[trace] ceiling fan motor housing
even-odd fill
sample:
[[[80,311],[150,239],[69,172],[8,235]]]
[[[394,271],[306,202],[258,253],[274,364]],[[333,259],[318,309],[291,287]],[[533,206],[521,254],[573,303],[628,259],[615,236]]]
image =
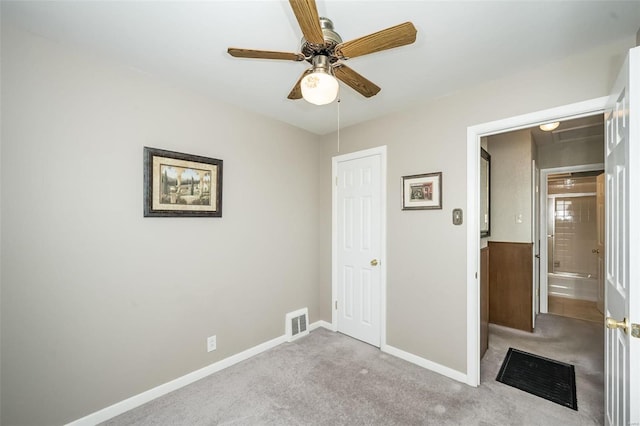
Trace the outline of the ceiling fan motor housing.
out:
[[[334,31],[333,23],[330,19],[323,17],[319,18],[321,28],[325,42],[321,45],[314,44],[309,42],[303,37],[301,41],[301,51],[310,63],[312,57],[316,55],[323,55],[328,57],[331,63],[335,62],[337,59],[334,55],[334,49],[337,44],[342,43],[342,39],[338,33]]]
[[[333,75],[329,57],[321,54],[318,54],[311,59],[311,63],[313,64],[313,69],[312,67],[313,72],[323,72],[327,74]]]

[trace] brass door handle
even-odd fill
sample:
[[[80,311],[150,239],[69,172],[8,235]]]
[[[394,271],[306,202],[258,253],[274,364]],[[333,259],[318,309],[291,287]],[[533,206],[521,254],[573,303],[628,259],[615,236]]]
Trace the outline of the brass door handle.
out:
[[[627,333],[629,326],[628,320],[626,318],[622,321],[617,321],[611,317],[607,317],[605,323],[606,327],[610,329],[615,329],[619,328],[623,330],[623,332]]]
[[[378,261],[377,259],[373,259],[373,261],[372,259],[370,263],[371,265],[372,266],[376,266],[378,265]]]

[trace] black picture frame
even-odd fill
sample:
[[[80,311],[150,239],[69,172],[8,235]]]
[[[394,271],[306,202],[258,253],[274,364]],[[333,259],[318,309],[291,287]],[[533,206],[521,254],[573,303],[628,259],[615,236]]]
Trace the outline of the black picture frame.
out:
[[[144,147],[143,154],[144,185],[143,211],[144,217],[222,217],[222,194],[223,160],[154,148]]]
[[[442,172],[431,173],[412,175],[402,177],[402,210],[419,210],[442,209]]]

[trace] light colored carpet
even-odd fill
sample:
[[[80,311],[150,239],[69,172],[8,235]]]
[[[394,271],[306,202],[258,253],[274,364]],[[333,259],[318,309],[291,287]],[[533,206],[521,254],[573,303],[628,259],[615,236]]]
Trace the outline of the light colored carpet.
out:
[[[340,334],[320,329],[295,342],[284,344],[108,421],[105,425],[447,425],[597,425],[603,422],[602,326],[591,322],[546,315],[541,315],[534,334],[492,326],[489,349],[482,362],[482,384],[477,389],[467,386],[384,353],[373,347]],[[578,412],[495,381],[498,370],[509,346],[576,365]]]

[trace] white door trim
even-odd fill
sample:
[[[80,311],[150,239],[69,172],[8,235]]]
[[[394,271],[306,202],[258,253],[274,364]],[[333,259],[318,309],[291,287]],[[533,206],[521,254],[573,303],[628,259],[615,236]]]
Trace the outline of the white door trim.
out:
[[[536,322],[536,315],[539,311],[538,304],[539,300],[538,296],[539,292],[540,250],[539,244],[540,238],[539,218],[536,214],[536,210],[539,210],[539,171],[536,158],[532,160],[531,179],[531,240],[533,244],[532,257],[532,264],[533,268],[532,275],[533,288],[532,295],[532,326],[535,330]]]
[[[381,222],[381,257],[379,265],[381,269],[380,274],[380,342],[381,348],[386,346],[386,296],[387,292],[386,282],[387,272],[386,265],[387,255],[386,250],[387,196],[387,145],[332,157],[332,178],[331,182],[332,190],[332,297],[331,301],[332,321],[331,327],[333,331],[337,331],[337,311],[334,306],[338,296],[338,272],[337,268],[338,238],[337,232],[338,228],[337,223],[338,219],[337,202],[337,189],[336,180],[338,176],[338,163],[373,156],[380,156],[381,162],[380,176],[381,188],[380,214]]]
[[[562,167],[543,169],[540,170],[540,197],[539,202],[540,210],[540,237],[541,243],[539,248],[540,252],[540,291],[539,300],[541,313],[548,313],[548,307],[548,245],[546,240],[548,233],[548,185],[547,181],[550,174],[587,171],[604,170],[604,163]],[[542,243],[543,239],[545,243]]]
[[[478,386],[480,382],[480,317],[480,301],[478,276],[479,270],[480,241],[479,206],[480,180],[479,174],[480,166],[480,137],[531,127],[546,122],[591,115],[604,111],[608,97],[607,96],[581,102],[476,125],[467,127],[467,210],[468,214],[467,239],[467,385]]]

